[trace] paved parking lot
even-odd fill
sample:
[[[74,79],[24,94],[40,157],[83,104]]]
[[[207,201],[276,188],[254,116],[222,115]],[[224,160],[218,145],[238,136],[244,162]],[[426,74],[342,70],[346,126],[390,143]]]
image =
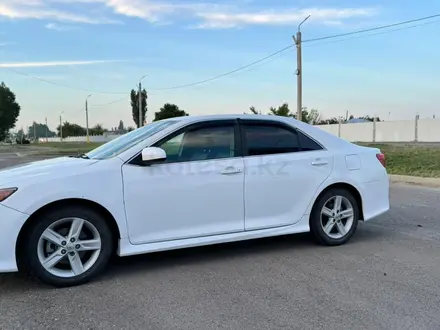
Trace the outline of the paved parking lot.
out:
[[[0,152],[0,169],[3,168],[19,164],[32,162],[33,161],[41,160],[49,157],[45,156],[41,156],[29,155],[25,153],[21,152],[18,152],[8,151],[6,152]]]
[[[0,329],[186,329],[190,330],[231,329],[243,330],[276,329],[339,329],[440,329],[440,190],[400,185],[391,188],[392,211],[387,215],[366,224],[361,224],[356,235],[350,243],[342,247],[327,248],[314,245],[307,235],[283,237],[162,253],[115,260],[106,274],[94,283],[67,289],[52,289],[16,274],[0,275]],[[30,160],[32,158],[0,154],[0,167]]]

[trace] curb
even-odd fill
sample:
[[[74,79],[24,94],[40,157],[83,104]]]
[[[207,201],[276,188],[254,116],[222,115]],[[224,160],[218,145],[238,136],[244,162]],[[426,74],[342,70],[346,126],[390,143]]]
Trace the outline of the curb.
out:
[[[435,178],[419,177],[400,175],[389,175],[391,184],[392,183],[403,183],[417,185],[426,187],[439,188],[440,188],[440,178]]]

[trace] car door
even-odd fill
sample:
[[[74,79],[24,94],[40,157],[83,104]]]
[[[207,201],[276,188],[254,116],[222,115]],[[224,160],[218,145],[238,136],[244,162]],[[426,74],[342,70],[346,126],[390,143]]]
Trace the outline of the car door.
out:
[[[332,173],[333,158],[329,152],[312,139],[293,127],[277,121],[247,120],[240,120],[243,140],[243,146],[245,173],[245,230],[252,230],[276,227],[294,224],[301,219],[321,183]]]
[[[242,157],[237,157],[239,150],[239,133],[237,120],[218,120],[188,126],[159,141],[154,146],[164,148],[168,157],[164,163],[146,166],[137,160],[123,166],[124,196],[130,241],[134,244],[140,244],[240,232],[244,231],[244,166]]]

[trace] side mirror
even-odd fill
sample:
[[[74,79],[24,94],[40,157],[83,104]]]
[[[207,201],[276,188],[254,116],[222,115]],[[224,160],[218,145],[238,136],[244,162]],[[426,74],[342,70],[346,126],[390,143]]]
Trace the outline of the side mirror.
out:
[[[155,163],[159,163],[165,161],[167,157],[166,153],[163,149],[156,147],[148,147],[143,149],[141,154],[142,158],[142,160],[146,165],[150,165]]]

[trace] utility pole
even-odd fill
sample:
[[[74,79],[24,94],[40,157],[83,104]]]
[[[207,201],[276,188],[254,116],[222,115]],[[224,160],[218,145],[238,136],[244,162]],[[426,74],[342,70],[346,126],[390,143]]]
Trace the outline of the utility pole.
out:
[[[139,79],[139,83],[138,88],[139,88],[138,93],[138,101],[139,123],[139,128],[143,126],[142,105],[142,80],[147,76],[145,75]]]
[[[139,82],[138,100],[139,120],[139,127],[141,127],[143,126],[142,115],[142,84],[143,83]]]
[[[86,99],[85,104],[86,121],[86,135],[87,143],[90,143],[89,132],[88,114],[88,98],[92,95],[90,94],[89,94]]]
[[[302,51],[301,47],[302,43],[301,31],[300,30],[301,26],[306,20],[310,18],[311,15],[308,15],[298,26],[298,30],[296,34],[296,37],[292,36],[296,46],[297,50],[297,68],[296,72],[297,78],[297,120],[301,121],[302,119]]]
[[[36,141],[36,124],[34,120],[33,124],[34,136],[34,141]]]
[[[59,118],[60,122],[60,142],[62,142],[62,113],[61,113]]]
[[[46,132],[46,142],[48,142],[48,130],[47,117],[45,118]]]

